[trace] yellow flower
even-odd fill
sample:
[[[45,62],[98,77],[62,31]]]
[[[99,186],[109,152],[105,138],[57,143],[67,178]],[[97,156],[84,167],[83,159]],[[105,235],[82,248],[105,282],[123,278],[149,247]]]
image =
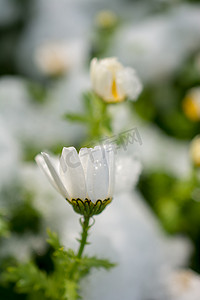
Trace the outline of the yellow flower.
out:
[[[136,74],[135,70],[129,67],[125,67],[115,58],[107,58],[100,60],[94,58],[91,62],[90,71],[92,86],[95,93],[99,96],[106,102],[114,103],[123,101],[127,98],[130,98],[132,100],[136,100],[142,89],[142,86],[140,81]]]
[[[200,88],[198,87],[196,88],[192,88],[187,94],[183,101],[182,107],[185,114],[190,120],[195,121],[200,121]]]
[[[190,148],[190,155],[193,163],[196,167],[200,167],[200,135],[198,135],[192,140]]]

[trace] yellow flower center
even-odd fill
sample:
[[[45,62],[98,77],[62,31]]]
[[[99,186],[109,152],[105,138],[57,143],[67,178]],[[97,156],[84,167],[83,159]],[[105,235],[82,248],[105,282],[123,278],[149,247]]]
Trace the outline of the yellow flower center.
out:
[[[112,98],[111,102],[120,102],[124,100],[125,100],[125,96],[124,95],[122,96],[121,94],[121,96],[118,94],[116,81],[117,80],[113,79],[111,90],[111,95],[112,93],[113,99]]]
[[[200,119],[200,108],[197,102],[191,97],[188,97],[184,99],[183,104],[183,110],[185,114],[190,120],[195,121],[199,121]]]
[[[112,85],[112,94],[113,96],[117,101],[118,97],[117,88],[116,84],[116,80],[114,78]]]

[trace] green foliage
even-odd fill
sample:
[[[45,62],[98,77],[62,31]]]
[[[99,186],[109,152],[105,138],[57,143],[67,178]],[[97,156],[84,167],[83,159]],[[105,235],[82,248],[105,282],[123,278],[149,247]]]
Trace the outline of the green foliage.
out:
[[[81,263],[84,267],[85,269],[89,271],[91,267],[92,268],[95,268],[100,269],[98,268],[103,268],[107,270],[111,269],[111,268],[116,266],[116,264],[110,263],[108,260],[104,259],[99,259],[95,257],[96,256],[90,257],[84,256],[81,261]]]
[[[116,15],[116,20],[112,25],[108,26],[102,26],[95,24],[97,25],[93,28],[95,29],[92,36],[91,47],[90,59],[92,59],[94,57],[100,58],[105,57],[107,52],[110,48],[112,44],[113,39],[118,28],[119,28],[120,22],[119,17],[118,19]]]
[[[184,179],[186,180],[181,180],[171,175],[164,172],[159,171],[155,171],[148,174],[143,174],[140,180],[139,187],[142,193],[152,207],[158,215],[165,229],[170,233],[185,233],[191,236],[191,237],[195,237],[198,233],[198,229],[200,225],[200,219],[195,216],[200,214],[200,204],[197,200],[193,198],[193,194],[196,189],[198,184],[194,178]],[[193,226],[190,226],[192,222]]]
[[[34,197],[34,193],[28,189],[22,188],[21,183],[16,180],[15,182],[3,187],[1,191],[1,199],[0,218],[0,233],[5,227],[9,228],[10,234],[15,234],[22,235],[26,233],[31,233],[36,234],[40,232],[41,224],[41,220],[42,216],[40,212],[34,207],[33,203]]]
[[[111,136],[112,132],[111,123],[111,117],[108,112],[107,108],[108,104],[106,103],[99,97],[95,94],[91,92],[90,92],[83,94],[83,98],[84,108],[85,109],[84,114],[70,113],[65,114],[64,117],[67,120],[71,122],[78,122],[85,125],[87,127],[88,131],[88,137],[87,141],[84,142],[84,146],[88,146],[88,145],[92,140],[96,140],[100,139],[104,136]]]
[[[45,291],[47,286],[47,278],[46,273],[38,269],[34,262],[27,262],[29,263],[19,265],[16,267],[12,267],[8,268],[8,271],[5,277],[6,280],[12,282],[16,282],[16,288],[19,293],[29,293],[31,290],[36,291],[40,290]]]
[[[81,279],[85,276],[89,274],[92,268],[103,268],[107,270],[115,266],[115,265],[104,259],[100,259],[93,257],[84,256],[80,258],[70,249],[66,250],[61,245],[58,237],[56,233],[52,232],[48,229],[48,243],[53,247],[52,258],[54,268],[52,272],[48,274],[44,270],[40,270],[33,260],[23,264],[17,264],[16,266],[10,267],[7,270],[3,275],[4,283],[14,283],[17,293],[25,293],[29,295],[29,299],[34,300],[34,299],[53,300],[75,300],[80,298],[79,284]]]
[[[54,249],[58,249],[62,247],[59,240],[58,236],[55,232],[51,231],[48,227],[47,232],[47,233],[49,237],[47,240],[48,244],[51,245]]]
[[[5,237],[9,235],[9,227],[8,220],[6,218],[5,212],[4,214],[1,210],[0,212],[0,237]]]
[[[28,91],[31,98],[35,103],[42,104],[47,100],[47,90],[41,85],[31,81],[27,81],[26,86]]]
[[[31,201],[30,200],[26,200],[26,201],[17,207],[13,212],[10,218],[10,227],[11,231],[22,234],[23,233],[27,232],[27,231],[35,233],[39,232],[40,226],[41,215],[40,214],[32,205]]]

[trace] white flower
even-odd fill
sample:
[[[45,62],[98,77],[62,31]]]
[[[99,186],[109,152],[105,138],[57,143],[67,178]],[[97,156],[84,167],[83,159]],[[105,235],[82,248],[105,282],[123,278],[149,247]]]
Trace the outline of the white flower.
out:
[[[112,200],[114,188],[114,178],[115,174],[114,169],[115,162],[114,155],[114,148],[110,145],[105,146],[97,146],[93,148],[81,148],[79,155],[74,147],[63,148],[60,160],[54,161],[46,152],[36,156],[36,163],[40,166],[47,176],[50,182],[59,193],[72,204],[75,211],[84,215],[91,215],[100,213],[105,207]]]
[[[68,69],[69,67],[69,60],[67,48],[65,44],[51,43],[47,43],[42,45],[36,50],[35,56],[35,60],[37,65],[42,72],[47,75],[51,75],[51,76],[64,74]]]
[[[127,67],[126,68],[121,64],[120,64],[116,58],[106,58],[98,61],[96,57],[91,61],[90,72],[92,84],[92,87],[95,93],[101,97],[104,101],[109,102],[119,102],[123,101],[127,98],[134,100],[136,100],[142,89],[141,83],[136,74],[134,69]]]
[[[169,279],[169,287],[171,291],[171,298],[169,299],[176,300],[199,300],[200,298],[200,278],[198,274],[190,270],[182,270],[172,273],[172,275]]]
[[[35,62],[37,66],[41,72],[48,76],[56,76],[63,75],[75,68],[79,68],[83,62],[85,56],[86,48],[85,44],[78,40],[74,39],[75,40],[61,41],[50,41],[43,44],[39,45],[35,52]]]
[[[200,135],[197,135],[192,141],[190,147],[190,156],[192,161],[195,166],[200,167]]]

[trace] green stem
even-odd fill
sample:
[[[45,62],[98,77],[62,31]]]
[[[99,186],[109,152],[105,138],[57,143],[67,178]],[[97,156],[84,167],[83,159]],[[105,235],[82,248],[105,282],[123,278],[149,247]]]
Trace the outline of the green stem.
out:
[[[90,217],[86,216],[84,216],[84,221],[82,222],[80,222],[82,227],[82,230],[80,244],[78,252],[76,257],[80,259],[84,250],[84,248],[87,243],[88,231],[91,226],[89,226],[89,223]],[[71,280],[75,280],[77,268],[78,267],[78,263],[79,262],[75,261],[72,266],[71,271],[69,273],[69,279]]]
[[[90,217],[88,216],[84,216],[84,221],[85,222],[81,223],[82,227],[82,232],[81,236],[80,245],[77,256],[77,258],[81,258],[82,254],[84,250],[84,248],[87,243],[88,231],[90,227],[89,224]]]

